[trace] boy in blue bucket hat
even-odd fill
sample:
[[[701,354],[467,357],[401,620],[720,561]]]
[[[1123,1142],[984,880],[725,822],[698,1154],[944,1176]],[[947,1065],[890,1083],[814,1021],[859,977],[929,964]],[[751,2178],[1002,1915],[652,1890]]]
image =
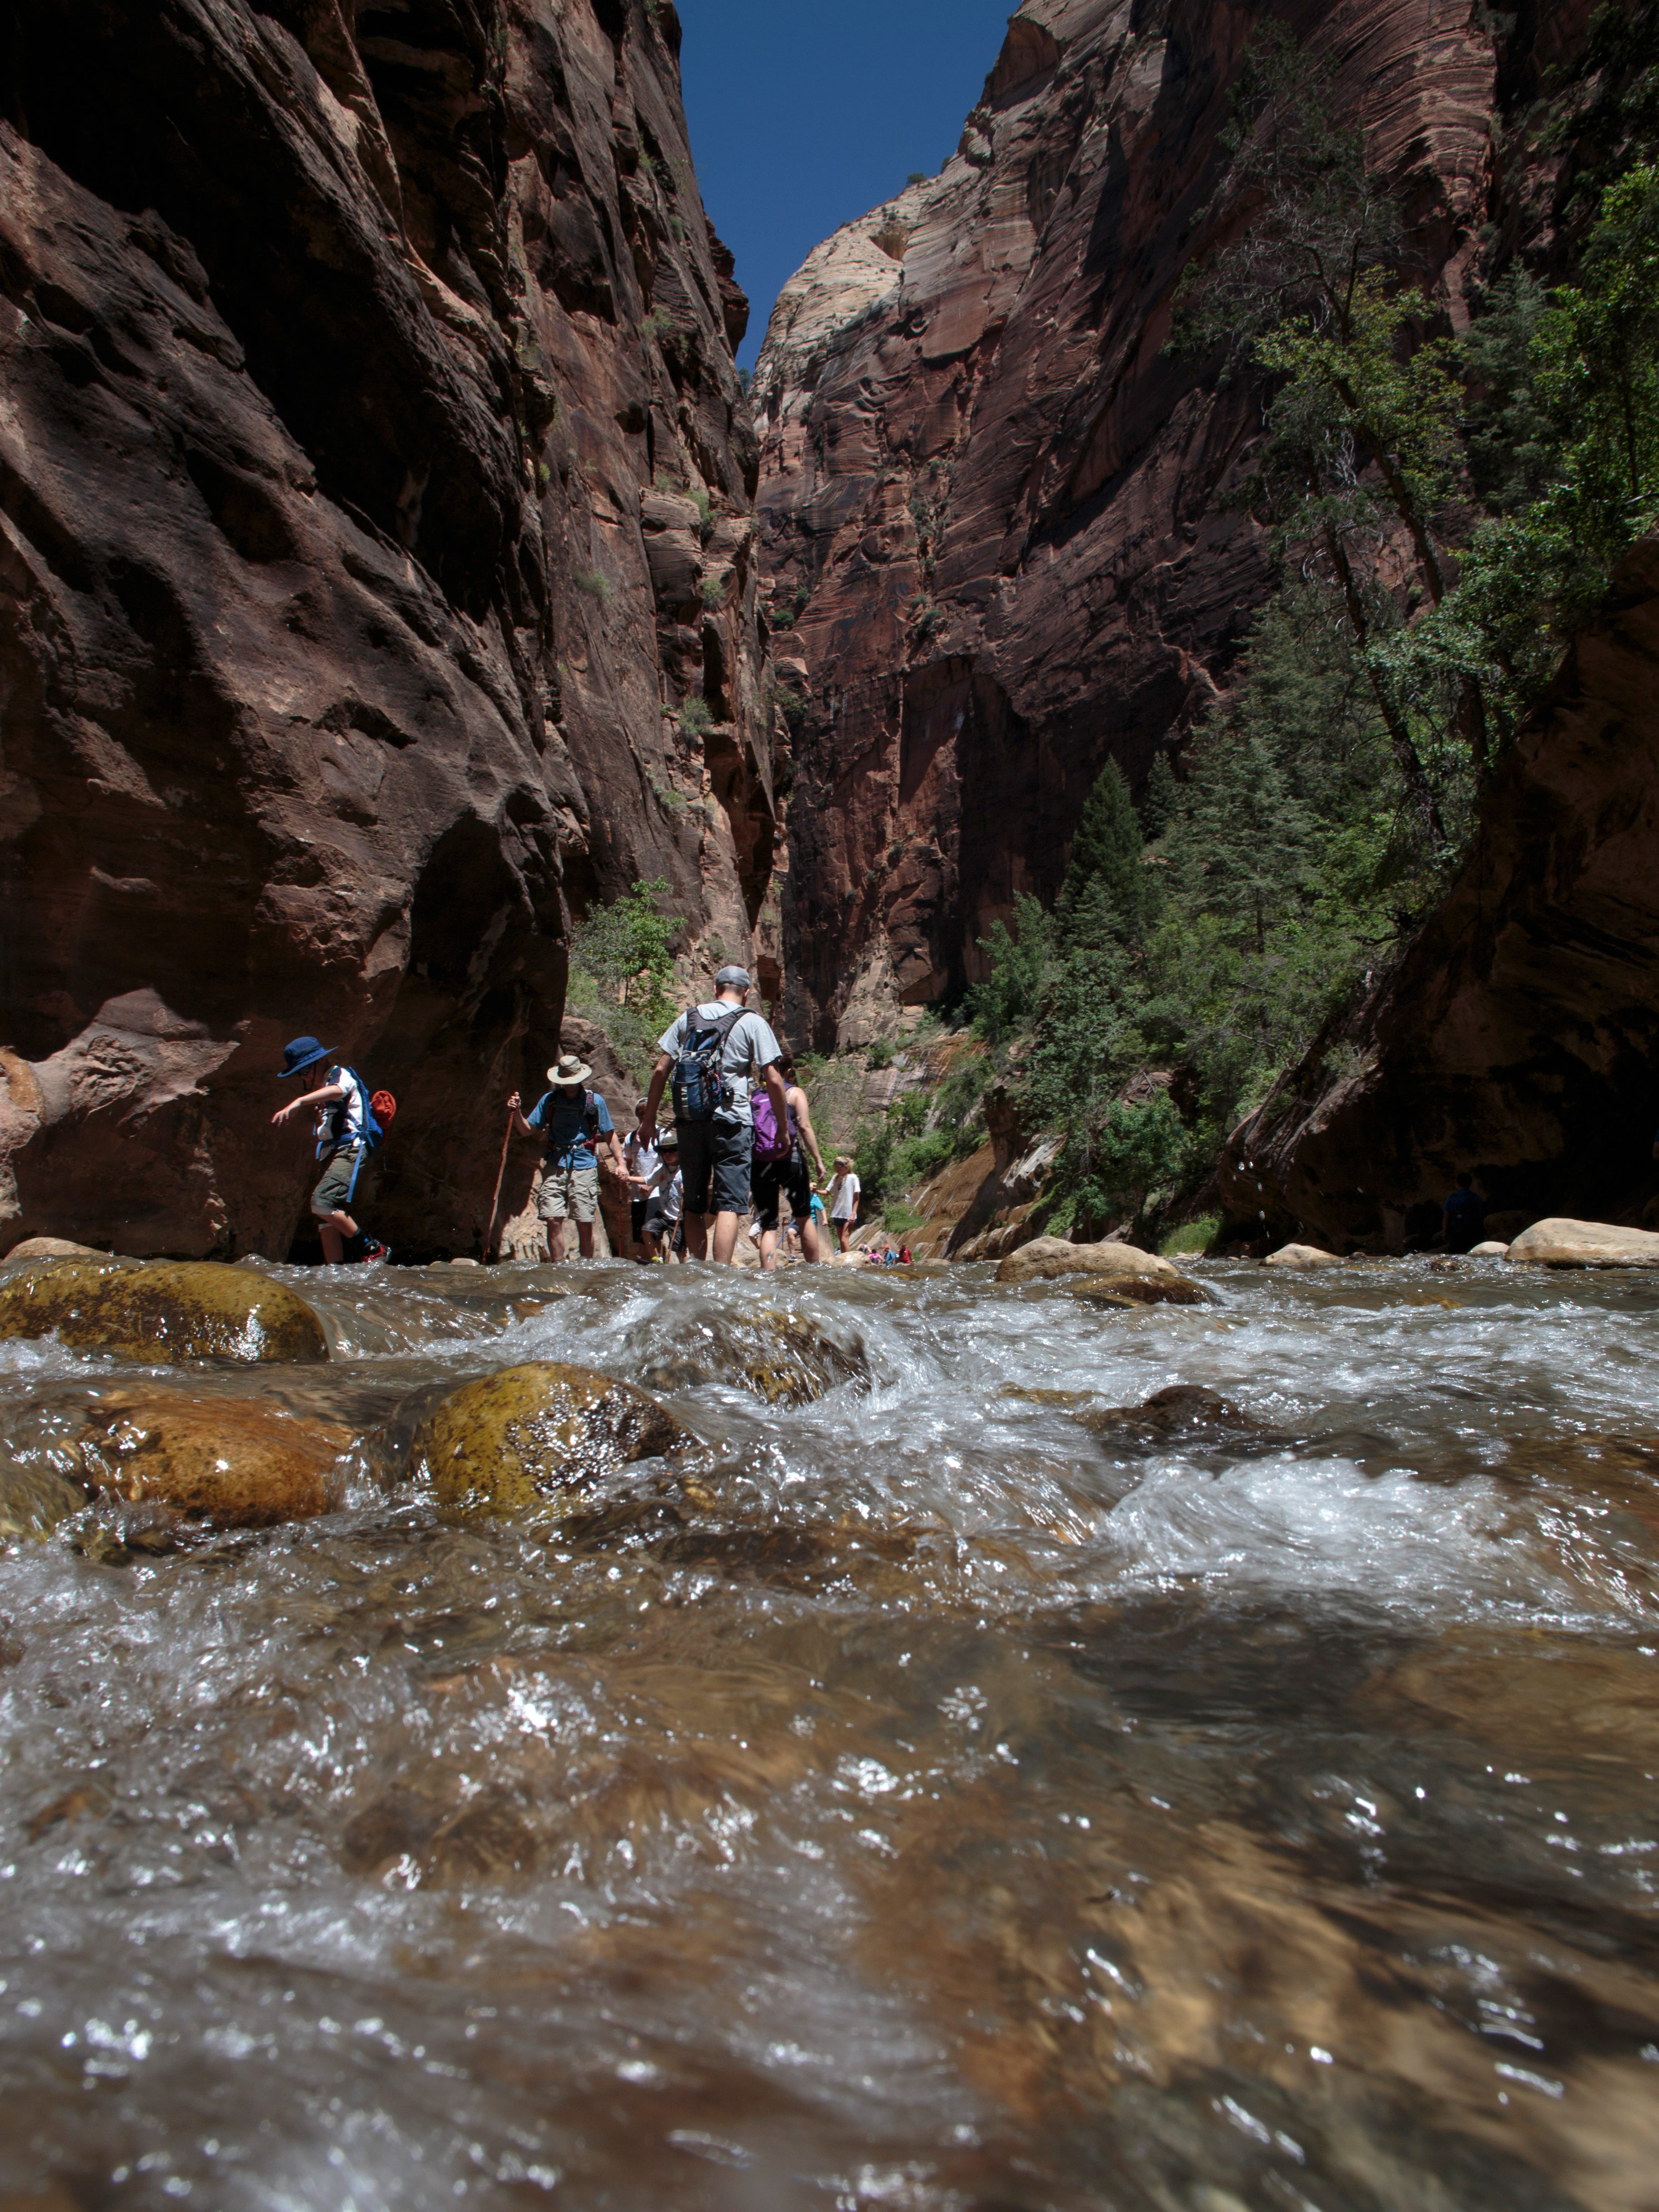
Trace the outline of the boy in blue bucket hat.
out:
[[[348,1211],[368,1149],[370,1102],[361,1079],[349,1066],[333,1061],[331,1051],[313,1036],[303,1036],[286,1045],[279,1080],[288,1081],[313,1067],[327,1064],[324,1084],[279,1109],[271,1119],[276,1127],[307,1108],[316,1108],[316,1157],[323,1170],[311,1197],[311,1212],[318,1225],[325,1264],[340,1265],[344,1258],[344,1240],[362,1237],[361,1262],[383,1262],[391,1257],[386,1245],[362,1233]]]

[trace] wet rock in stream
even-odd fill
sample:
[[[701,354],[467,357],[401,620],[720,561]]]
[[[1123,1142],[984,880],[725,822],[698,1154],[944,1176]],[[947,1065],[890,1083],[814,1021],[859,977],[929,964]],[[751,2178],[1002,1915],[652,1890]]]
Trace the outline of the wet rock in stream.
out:
[[[208,1262],[134,1264],[118,1261],[51,1260],[30,1264],[0,1285],[0,1337],[32,1339],[52,1335],[75,1349],[109,1351],[143,1361],[179,1364],[204,1358],[222,1358],[252,1364],[324,1362],[330,1353],[319,1317],[292,1290],[249,1270]]]
[[[1183,1303],[1209,1303],[1211,1294],[1186,1277],[1167,1260],[1127,1243],[1109,1240],[1079,1245],[1063,1238],[1045,1236],[1031,1239],[1001,1261],[995,1279],[1000,1285],[1053,1280],[1072,1276],[1090,1276],[1116,1291],[1132,1283],[1162,1282],[1191,1294]]]
[[[185,1518],[225,1528],[259,1527],[313,1517],[336,1509],[344,1494],[343,1462],[355,1440],[345,1429],[296,1418],[273,1406],[252,1401],[189,1398],[159,1390],[111,1395],[100,1402],[98,1429],[80,1441],[80,1460],[87,1480],[94,1490],[131,1505],[161,1506]]]
[[[1085,1304],[1105,1310],[1127,1310],[1151,1305],[1197,1306],[1215,1303],[1209,1292],[1200,1285],[1183,1278],[1089,1275],[1064,1284],[1067,1293]]]
[[[1139,1407],[1099,1407],[1079,1416],[1085,1426],[1117,1444],[1149,1452],[1182,1449],[1224,1449],[1231,1453],[1281,1451],[1296,1441],[1290,1434],[1261,1421],[1207,1388],[1196,1385],[1172,1385],[1153,1394]]]
[[[513,1367],[465,1385],[445,1396],[420,1425],[415,1437],[415,1457],[427,1465],[440,1502],[505,1513],[553,1504],[562,1513],[577,1491],[618,1467],[672,1452],[690,1442],[687,1431],[645,1392],[586,1368],[546,1361]]]
[[[770,1406],[809,1404],[846,1382],[868,1389],[872,1373],[862,1344],[845,1348],[796,1311],[765,1306],[744,1314],[709,1314],[701,1318],[674,1350],[647,1363],[641,1370],[641,1381],[653,1389],[670,1390],[725,1382],[749,1389]]]

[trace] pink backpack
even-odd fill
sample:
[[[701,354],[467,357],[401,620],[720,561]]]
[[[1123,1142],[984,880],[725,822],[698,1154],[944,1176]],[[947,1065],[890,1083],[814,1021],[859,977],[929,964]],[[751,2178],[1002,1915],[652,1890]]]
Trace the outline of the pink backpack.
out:
[[[787,1133],[780,1134],[775,1109],[769,1091],[759,1086],[752,1095],[751,1106],[754,1132],[753,1156],[756,1160],[774,1161],[787,1156],[793,1146],[797,1133],[793,1109],[788,1112]]]

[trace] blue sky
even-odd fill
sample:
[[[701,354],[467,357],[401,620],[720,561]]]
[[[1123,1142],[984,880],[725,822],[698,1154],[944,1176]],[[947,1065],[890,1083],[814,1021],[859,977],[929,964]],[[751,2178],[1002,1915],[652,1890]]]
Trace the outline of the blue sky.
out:
[[[684,33],[682,68],[690,135],[704,205],[736,258],[738,279],[751,296],[753,319],[739,360],[751,366],[777,291],[814,246],[842,225],[902,189],[910,171],[935,172],[951,152],[1001,46],[1012,0],[677,0]]]

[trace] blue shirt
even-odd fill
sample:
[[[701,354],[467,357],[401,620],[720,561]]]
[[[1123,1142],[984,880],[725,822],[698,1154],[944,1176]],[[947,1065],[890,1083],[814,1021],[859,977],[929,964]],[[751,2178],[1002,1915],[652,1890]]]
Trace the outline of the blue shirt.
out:
[[[592,1123],[589,1124],[581,1086],[562,1087],[546,1092],[526,1120],[544,1136],[546,1163],[560,1170],[595,1164],[595,1136],[610,1134],[614,1127],[604,1097],[594,1091]]]

